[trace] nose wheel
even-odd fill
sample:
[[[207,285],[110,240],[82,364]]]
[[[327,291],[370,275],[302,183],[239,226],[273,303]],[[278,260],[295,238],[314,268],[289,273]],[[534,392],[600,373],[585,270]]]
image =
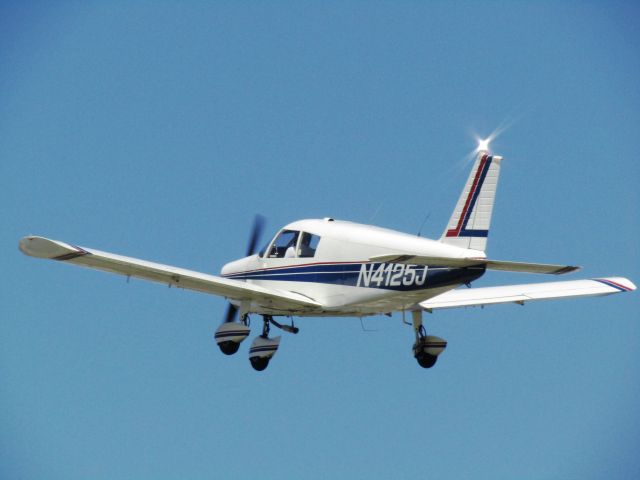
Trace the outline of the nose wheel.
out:
[[[234,355],[238,350],[242,341],[249,335],[250,331],[246,315],[244,315],[240,322],[228,321],[221,324],[215,332],[215,341],[222,352],[226,355]]]

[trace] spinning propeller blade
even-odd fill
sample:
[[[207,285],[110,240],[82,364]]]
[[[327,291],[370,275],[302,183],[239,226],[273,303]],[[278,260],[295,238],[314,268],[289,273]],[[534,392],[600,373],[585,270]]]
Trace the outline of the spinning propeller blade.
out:
[[[251,256],[255,253],[255,249],[261,236],[262,232],[264,228],[265,221],[264,217],[260,215],[256,215],[254,221],[247,250],[247,256]],[[238,309],[234,304],[229,304],[225,317],[224,323],[234,322],[238,313]]]
[[[226,313],[224,322],[226,323],[233,322],[238,312],[238,308],[234,305],[229,303],[228,308]]]
[[[264,217],[260,215],[256,215],[254,220],[253,227],[251,233],[250,240],[247,251],[247,256],[253,255],[255,253],[255,249],[257,245],[263,230],[265,221]]]

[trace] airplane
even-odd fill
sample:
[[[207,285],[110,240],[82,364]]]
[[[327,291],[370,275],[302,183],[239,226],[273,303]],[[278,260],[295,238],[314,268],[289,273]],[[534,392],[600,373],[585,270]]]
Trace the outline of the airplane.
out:
[[[426,333],[422,313],[442,309],[508,303],[524,304],[532,301],[606,295],[636,290],[636,286],[626,278],[612,277],[474,288],[468,288],[488,270],[560,275],[579,270],[577,266],[517,262],[488,259],[485,253],[502,159],[482,148],[478,154],[449,221],[440,239],[434,240],[388,229],[329,218],[299,220],[282,227],[268,244],[256,253],[255,249],[264,226],[262,217],[256,217],[245,257],[225,264],[218,276],[123,256],[36,236],[26,236],[19,241],[19,249],[28,256],[54,260],[196,291],[225,297],[229,304],[224,320],[215,333],[215,341],[223,354],[232,355],[238,351],[241,343],[250,335],[250,313],[262,316],[262,330],[249,347],[249,360],[254,370],[263,371],[279,348],[281,336],[269,337],[271,325],[289,333],[299,333],[292,317],[359,317],[402,312],[404,322],[412,325],[415,338],[411,352],[422,368],[432,368],[447,346],[446,340]],[[290,324],[278,322],[274,317],[291,317]],[[405,320],[407,311],[411,314],[411,324]]]

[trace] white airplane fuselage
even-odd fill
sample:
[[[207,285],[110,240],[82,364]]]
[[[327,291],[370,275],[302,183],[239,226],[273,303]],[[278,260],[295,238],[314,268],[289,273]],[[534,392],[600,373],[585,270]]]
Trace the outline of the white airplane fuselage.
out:
[[[284,312],[276,306],[254,304],[245,308],[248,312],[255,313],[306,316],[357,316],[379,314],[406,309],[418,303],[481,277],[485,270],[482,266],[460,268],[414,265],[369,261],[370,258],[392,252],[454,258],[485,257],[483,252],[458,247],[421,237],[387,229],[327,218],[295,221],[283,227],[262,252],[226,264],[221,271],[222,277],[240,280],[268,288],[295,292],[324,305],[323,311],[302,309]],[[276,248],[278,239],[283,232],[291,237],[296,237],[297,248],[291,248],[289,256],[283,256],[283,250]],[[318,239],[315,251],[304,254],[300,244],[305,233]]]

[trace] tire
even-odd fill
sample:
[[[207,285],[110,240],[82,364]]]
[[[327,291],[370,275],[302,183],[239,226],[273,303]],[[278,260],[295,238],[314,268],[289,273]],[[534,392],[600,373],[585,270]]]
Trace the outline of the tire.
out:
[[[240,345],[241,344],[236,342],[230,341],[225,341],[218,344],[218,345],[223,354],[228,355],[232,355],[236,353],[239,349]]]
[[[269,358],[261,357],[251,357],[250,360],[251,366],[257,371],[262,371],[266,369],[269,363]]]
[[[418,355],[415,357],[419,365],[424,368],[430,368],[432,367],[436,364],[438,356],[427,354],[429,353],[422,352],[422,353]]]

